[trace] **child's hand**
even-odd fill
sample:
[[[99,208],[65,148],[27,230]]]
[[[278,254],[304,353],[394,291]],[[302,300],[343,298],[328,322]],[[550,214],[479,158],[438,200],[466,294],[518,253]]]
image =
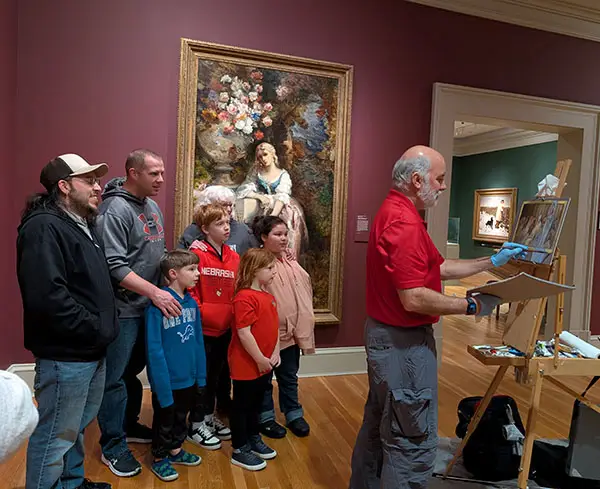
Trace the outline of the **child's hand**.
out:
[[[272,368],[270,359],[264,356],[262,356],[262,357],[258,362],[257,360],[257,364],[260,374],[265,373],[271,370]]]
[[[280,353],[277,349],[276,351],[274,351],[269,360],[271,367],[275,368],[279,366],[281,363]]]

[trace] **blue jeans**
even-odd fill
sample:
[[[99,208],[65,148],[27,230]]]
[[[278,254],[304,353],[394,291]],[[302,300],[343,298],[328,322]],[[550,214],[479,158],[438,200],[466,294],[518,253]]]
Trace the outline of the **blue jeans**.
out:
[[[76,489],[84,482],[84,429],[96,416],[102,400],[105,378],[105,360],[94,362],[63,362],[36,358],[34,390],[39,412],[39,423],[30,438],[27,453],[26,489]]]
[[[303,409],[299,402],[298,387],[298,374],[300,358],[300,349],[297,345],[293,345],[280,351],[281,364],[268,374],[268,384],[264,396],[259,421],[261,424],[275,419],[275,412],[273,398],[273,388],[272,383],[273,371],[276,375],[279,389],[279,405],[281,410],[285,416],[287,424],[303,416]]]
[[[143,339],[144,318],[119,318],[120,331],[119,336],[108,346],[106,361],[106,383],[103,400],[98,415],[98,421],[101,433],[100,443],[104,456],[108,459],[120,458],[128,449],[125,430],[127,419],[127,412],[136,410],[128,406],[128,391],[127,386],[136,383],[135,390],[137,399],[137,391],[140,391],[139,401],[141,405],[141,384],[134,376],[144,368],[145,349],[139,343],[136,348],[136,342]],[[133,362],[132,355],[135,346],[135,351],[139,352],[142,358]],[[140,364],[131,372],[132,363]],[[138,414],[140,406],[136,406]]]

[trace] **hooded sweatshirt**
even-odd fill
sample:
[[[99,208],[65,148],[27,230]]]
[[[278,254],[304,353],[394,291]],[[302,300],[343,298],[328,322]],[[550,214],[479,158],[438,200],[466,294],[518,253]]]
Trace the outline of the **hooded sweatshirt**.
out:
[[[195,301],[187,291],[182,299],[172,288],[165,287],[182,306],[181,314],[177,317],[166,318],[156,306],[150,303],[146,311],[146,345],[148,374],[153,393],[157,396],[161,408],[167,407],[174,403],[172,391],[186,388],[196,385],[202,388],[206,383],[206,362],[200,315]]]
[[[282,257],[275,261],[277,274],[266,290],[276,298],[279,321],[279,329],[280,349],[282,350],[290,346],[297,344],[305,355],[315,353],[313,294],[310,276],[296,261]]]
[[[87,362],[100,360],[105,356],[107,347],[117,337],[119,330],[110,276],[101,242],[90,227],[90,236],[65,212],[56,208],[49,207],[37,209],[25,217],[18,229],[17,248],[17,273],[23,304],[24,342],[26,347],[38,358],[60,361]]]
[[[119,318],[142,318],[149,299],[119,286],[120,282],[132,271],[147,281],[158,286],[161,278],[159,263],[165,249],[164,221],[163,216],[156,202],[149,198],[140,199],[123,188],[125,179],[121,177],[110,180],[106,185],[102,197],[103,201],[99,208],[100,212],[97,222],[98,231],[104,245],[107,262],[116,291],[115,295]]]
[[[205,241],[207,248],[206,252],[199,249],[190,250],[198,256],[200,261],[198,266],[200,273],[200,278],[196,286],[189,291],[198,304],[202,320],[203,333],[208,336],[220,336],[230,329],[233,319],[233,308],[232,303],[240,258],[238,254],[225,244],[222,247],[222,255],[209,243]]]

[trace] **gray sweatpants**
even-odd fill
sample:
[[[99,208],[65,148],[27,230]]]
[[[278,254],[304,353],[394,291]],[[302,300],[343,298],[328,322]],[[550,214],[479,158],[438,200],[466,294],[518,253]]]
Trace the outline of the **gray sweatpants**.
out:
[[[352,457],[352,472],[349,489],[425,489],[432,474],[438,440],[437,431],[437,371],[436,352],[432,325],[411,328],[389,327],[368,317],[365,326],[365,344],[368,366],[369,392],[364,411],[363,423],[359,432]]]

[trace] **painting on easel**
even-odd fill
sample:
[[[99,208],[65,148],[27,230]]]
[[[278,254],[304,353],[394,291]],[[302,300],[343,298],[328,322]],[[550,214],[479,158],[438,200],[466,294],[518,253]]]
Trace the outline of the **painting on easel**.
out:
[[[539,199],[523,202],[517,222],[510,241],[525,245],[533,249],[528,251],[526,257],[522,260],[540,264],[551,264],[560,236],[569,205],[570,199]]]

